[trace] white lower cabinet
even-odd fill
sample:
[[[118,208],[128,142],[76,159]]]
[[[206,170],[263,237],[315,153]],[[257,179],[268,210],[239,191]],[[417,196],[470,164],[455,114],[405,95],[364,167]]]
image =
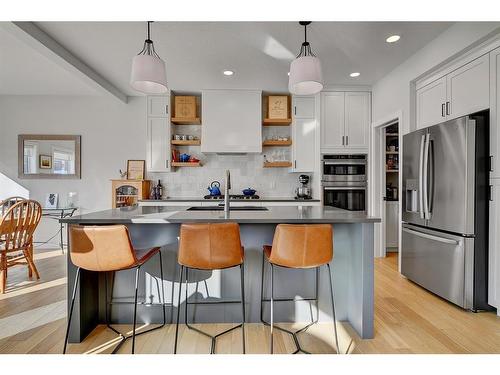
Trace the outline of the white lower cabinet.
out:
[[[387,201],[386,204],[386,248],[389,247],[393,248],[398,247],[399,228],[398,227],[398,213],[399,201]]]
[[[491,191],[491,199],[489,209],[489,269],[488,292],[488,303],[497,308],[500,316],[500,232],[500,179],[490,179]]]

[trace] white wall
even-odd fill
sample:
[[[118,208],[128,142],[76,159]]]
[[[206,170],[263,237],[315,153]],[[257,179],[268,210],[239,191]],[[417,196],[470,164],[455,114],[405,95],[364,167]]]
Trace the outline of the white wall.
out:
[[[472,44],[480,40],[500,27],[500,22],[464,22],[456,23],[423,48],[413,55],[406,61],[372,86],[372,120],[376,122],[400,110],[403,110],[403,119],[402,130],[404,134],[410,131],[410,82],[436,66],[458,54]],[[404,34],[399,42],[404,44]]]
[[[131,98],[127,105],[107,97],[75,96],[0,96],[0,171],[28,190],[30,198],[43,202],[48,192],[58,193],[60,205],[64,205],[68,192],[78,192],[78,204],[83,212],[93,211],[110,207],[110,179],[119,178],[118,169],[126,169],[126,159],[144,159],[146,154],[145,113],[145,98]],[[70,134],[82,136],[81,153],[81,179],[62,180],[26,179],[18,180],[17,175],[17,135],[22,134]],[[56,221],[43,219],[36,240],[46,240],[57,231]]]

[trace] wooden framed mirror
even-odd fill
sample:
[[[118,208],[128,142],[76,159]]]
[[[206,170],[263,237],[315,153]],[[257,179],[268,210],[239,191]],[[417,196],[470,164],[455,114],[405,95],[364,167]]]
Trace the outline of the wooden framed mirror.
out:
[[[81,136],[77,135],[44,135],[20,134],[18,137],[18,177],[24,179],[81,179]]]

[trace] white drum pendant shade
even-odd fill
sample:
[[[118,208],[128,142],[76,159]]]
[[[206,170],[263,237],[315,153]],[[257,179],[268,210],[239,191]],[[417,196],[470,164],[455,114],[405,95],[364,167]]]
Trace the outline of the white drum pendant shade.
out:
[[[163,60],[153,55],[143,54],[135,56],[133,59],[130,85],[136,90],[148,94],[159,94],[166,93],[168,90],[167,85],[165,64]]]
[[[319,93],[323,88],[323,81],[321,63],[317,57],[308,55],[310,56],[301,56],[292,61],[290,66],[289,85],[289,89],[292,94],[299,95],[313,95]]]

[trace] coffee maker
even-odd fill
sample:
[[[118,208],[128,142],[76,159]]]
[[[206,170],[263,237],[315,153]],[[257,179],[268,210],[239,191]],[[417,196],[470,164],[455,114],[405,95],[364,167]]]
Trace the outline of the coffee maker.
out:
[[[306,185],[309,183],[310,177],[307,175],[303,174],[299,176],[299,181],[302,185],[296,188],[296,195],[295,199],[312,199],[311,192],[311,188]]]

